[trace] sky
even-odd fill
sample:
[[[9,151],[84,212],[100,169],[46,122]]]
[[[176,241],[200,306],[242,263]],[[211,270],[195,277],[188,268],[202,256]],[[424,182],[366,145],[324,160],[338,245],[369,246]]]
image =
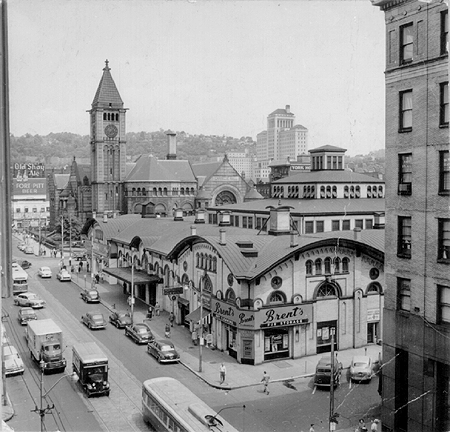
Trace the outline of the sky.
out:
[[[196,0],[8,0],[8,21],[10,88],[10,131],[15,136],[67,132],[89,135],[89,111],[108,58],[112,76],[127,109],[127,132],[170,130],[198,134],[253,138],[267,127],[267,116],[275,110],[289,105],[297,123],[309,130],[309,149],[328,144],[346,148],[349,155],[366,154],[384,147],[385,104],[384,100],[385,36],[384,14],[368,0],[282,0],[276,1],[242,0],[238,1]]]

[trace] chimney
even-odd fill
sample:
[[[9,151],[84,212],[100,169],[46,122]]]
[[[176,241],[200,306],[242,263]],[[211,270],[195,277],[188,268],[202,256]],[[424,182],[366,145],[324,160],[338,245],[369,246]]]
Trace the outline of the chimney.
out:
[[[204,224],[205,222],[205,211],[202,209],[198,209],[196,213],[196,216],[194,222],[196,224]]]
[[[292,248],[298,246],[298,243],[296,237],[297,237],[295,232],[293,231],[291,231],[290,236],[290,247]]]
[[[106,213],[104,213],[103,216],[103,223],[107,223],[108,217]]]
[[[286,108],[285,109],[288,114],[290,114],[290,105],[286,105]]]
[[[356,227],[353,231],[354,231],[354,240],[357,241],[361,241],[361,228]]]
[[[197,235],[196,225],[195,227],[195,225],[191,225],[191,234],[192,236]]]
[[[226,211],[222,211],[220,212],[219,213],[219,226],[229,226],[231,225],[230,218],[230,213],[232,212]]]
[[[174,221],[183,221],[183,210],[182,208],[178,208],[174,210]]]
[[[167,160],[174,160],[177,158],[176,151],[176,133],[171,131],[169,131],[165,134],[168,136],[168,153],[166,157]]]
[[[225,244],[226,246],[226,231],[225,229],[221,229],[219,230],[220,236],[219,244],[224,246]]]
[[[274,207],[270,206],[270,214],[269,218],[270,226],[268,232],[269,235],[274,235],[276,236],[281,235],[287,235],[291,233],[290,218],[290,212],[291,206],[284,206]],[[281,204],[281,202],[278,203]]]

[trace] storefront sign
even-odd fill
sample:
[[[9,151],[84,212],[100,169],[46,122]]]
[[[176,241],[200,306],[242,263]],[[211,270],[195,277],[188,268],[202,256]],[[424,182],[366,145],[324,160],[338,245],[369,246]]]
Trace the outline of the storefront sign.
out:
[[[163,288],[163,294],[166,295],[179,294],[183,294],[183,287],[181,286],[179,287],[167,287]]]
[[[380,319],[380,309],[368,309],[367,312],[367,321],[370,322],[379,321]]]
[[[256,326],[262,328],[278,326],[288,326],[309,323],[312,319],[312,304],[306,304],[304,305],[299,305],[276,307],[268,309],[263,309],[259,310],[256,319]]]

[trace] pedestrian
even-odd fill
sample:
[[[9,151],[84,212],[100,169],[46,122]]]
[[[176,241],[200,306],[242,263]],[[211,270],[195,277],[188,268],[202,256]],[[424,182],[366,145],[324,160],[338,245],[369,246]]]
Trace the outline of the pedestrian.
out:
[[[175,319],[175,317],[172,311],[169,316],[169,320],[171,327],[173,327],[173,323]]]
[[[358,426],[355,431],[356,432],[367,432],[368,430],[365,424],[365,421],[362,417],[360,420],[359,418]]]
[[[73,265],[72,264],[72,261],[70,256],[69,258],[69,266]]]
[[[89,273],[89,270],[90,266],[89,262],[86,262],[86,272]],[[82,261],[81,264],[82,266]]]
[[[371,432],[378,432],[378,426],[379,420],[377,419],[373,419],[371,426]]]
[[[266,373],[268,372],[264,371],[263,377],[261,381],[262,383],[263,381],[264,388],[263,392],[269,395],[269,391],[268,387],[270,379],[270,376]]]
[[[309,431],[310,432],[315,432],[314,425],[315,424],[311,424]]]
[[[147,318],[150,320],[152,319],[153,311],[153,307],[150,305],[149,305],[147,314]]]
[[[154,308],[155,310],[155,314],[156,316],[160,316],[160,306],[158,302],[157,301]]]
[[[98,272],[95,276],[96,285],[97,284],[99,284],[100,279],[100,275],[99,277]]]
[[[221,363],[220,370],[220,384],[223,384],[225,382],[226,374],[226,368],[224,364],[225,363]]]
[[[195,346],[197,346],[198,340],[197,342],[198,334],[196,330],[195,328],[192,332],[191,337],[192,337],[192,341]]]
[[[170,328],[171,328],[169,323],[168,322],[165,326],[165,336],[166,338],[170,338]]]

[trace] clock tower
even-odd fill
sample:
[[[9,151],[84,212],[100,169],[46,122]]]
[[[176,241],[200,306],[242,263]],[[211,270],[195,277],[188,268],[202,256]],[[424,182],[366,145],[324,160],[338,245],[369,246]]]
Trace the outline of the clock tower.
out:
[[[126,109],[121,98],[110,72],[109,62],[106,60],[103,74],[89,112],[90,116],[90,144],[91,166],[92,196],[92,211],[98,214],[113,213],[119,214],[122,208],[123,192],[123,183],[126,172]]]

